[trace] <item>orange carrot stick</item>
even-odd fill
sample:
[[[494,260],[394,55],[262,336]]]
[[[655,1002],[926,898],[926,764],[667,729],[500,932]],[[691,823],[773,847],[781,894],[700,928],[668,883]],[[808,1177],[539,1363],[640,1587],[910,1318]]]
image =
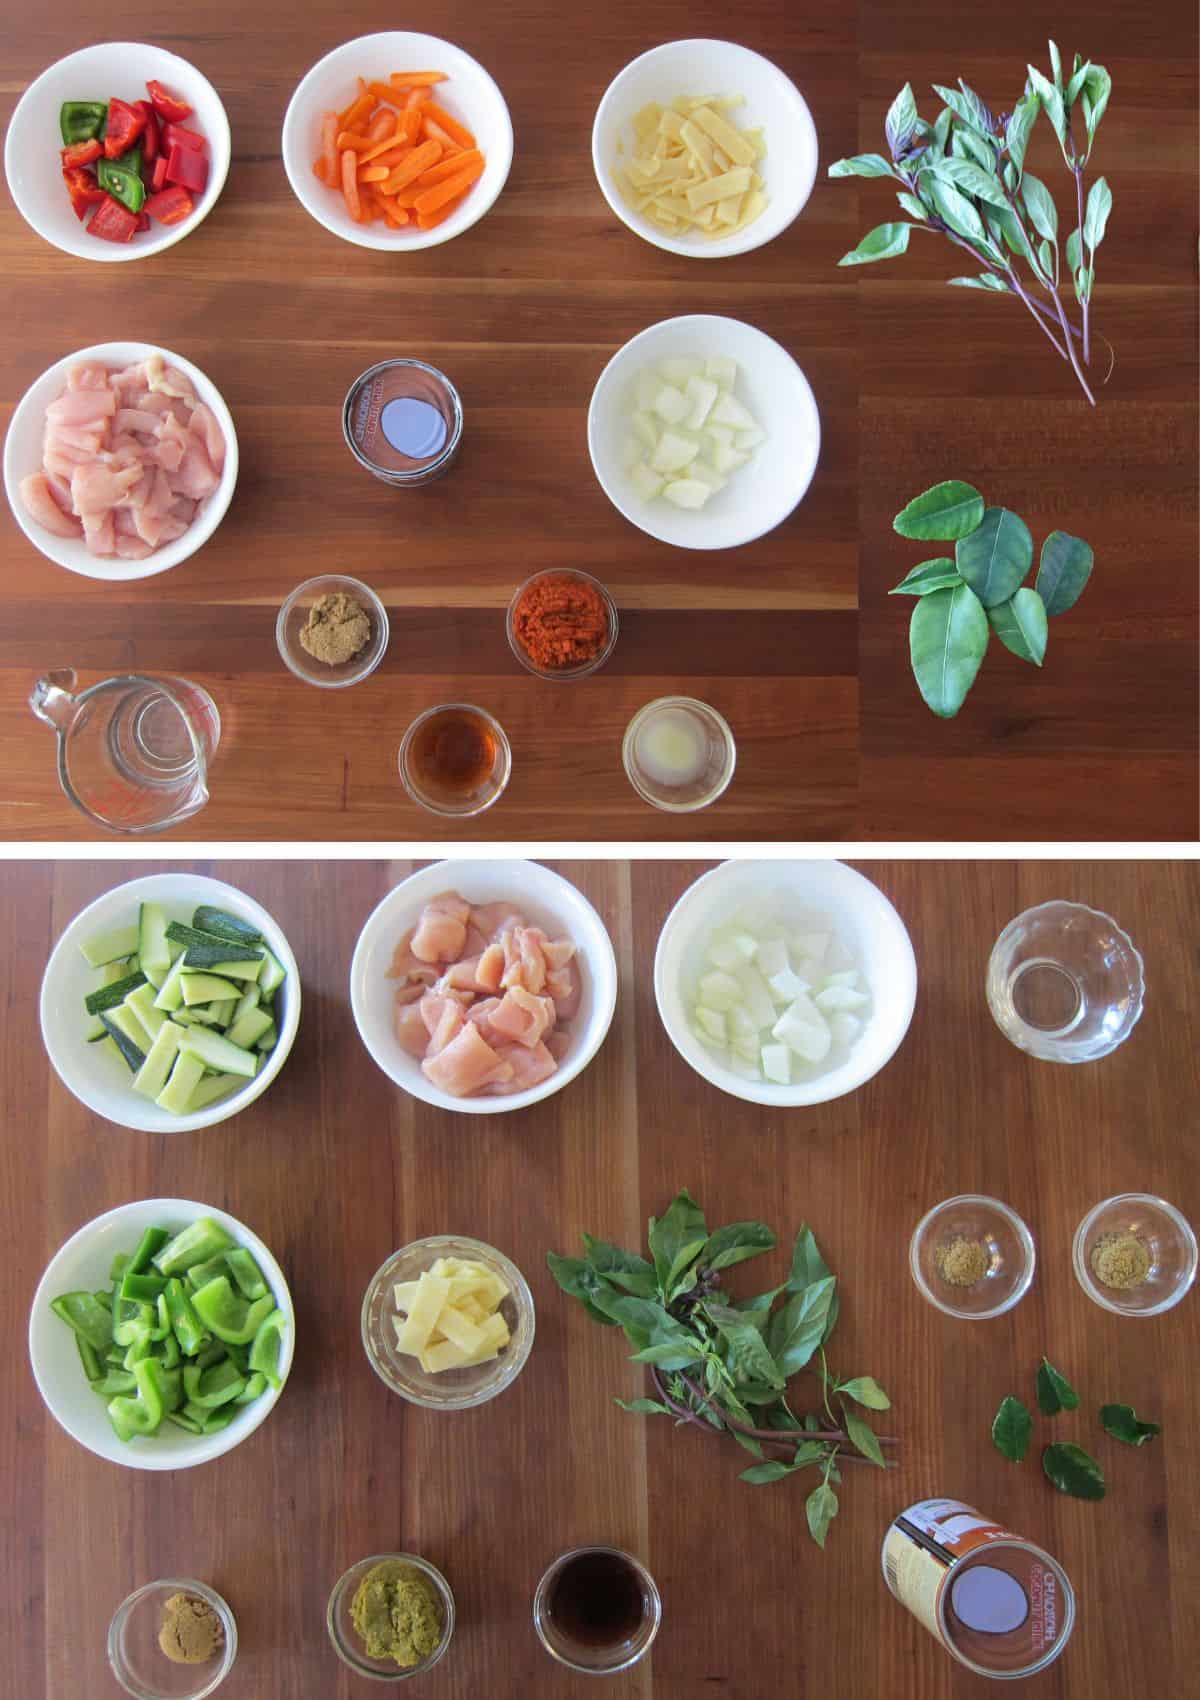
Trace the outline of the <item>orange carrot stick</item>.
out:
[[[427,115],[428,108],[423,110],[422,123],[422,133],[426,139],[441,141],[445,153],[454,153],[463,151],[459,143],[434,119]]]
[[[357,151],[362,151],[371,145],[368,135],[364,131],[350,130],[340,130],[336,137],[336,148],[340,151],[349,148],[353,148]]]
[[[357,180],[360,184],[382,183],[389,177],[389,169],[385,166],[371,165],[359,166]]]
[[[410,215],[408,211],[400,207],[393,198],[388,197],[377,190],[376,198],[382,209],[386,221],[395,228],[401,228],[409,222]]]
[[[371,145],[360,150],[360,164],[370,162],[384,153],[397,147],[407,145],[405,138],[402,134],[391,134],[378,140]]]
[[[436,227],[456,210],[462,199],[462,194],[432,213],[417,213],[417,220],[418,228],[422,230],[428,230]]]
[[[330,187],[337,188],[340,178],[340,171],[336,141],[339,128],[338,116],[334,113],[329,111],[323,115],[321,137],[324,172],[324,180]]]
[[[323,156],[313,162],[313,171],[318,180],[325,184],[329,184],[326,169],[326,163]]]
[[[417,185],[422,189],[433,186],[457,174],[478,161],[483,164],[483,156],[478,149],[472,150],[459,150],[427,169],[417,181]]]
[[[484,168],[483,157],[448,179],[423,193],[414,204],[419,215],[429,215],[457,198],[480,176]]]
[[[419,71],[415,72],[395,72],[390,74],[389,81],[395,88],[403,90],[428,86],[447,80],[447,74],[439,71]]]
[[[389,83],[373,81],[368,84],[369,91],[377,101],[382,101],[398,107],[401,103],[399,91]]]
[[[414,149],[410,155],[393,169],[385,184],[384,193],[393,196],[396,191],[412,181],[440,159],[442,152],[441,144],[436,141],[429,141]]]
[[[366,91],[365,83],[359,79],[362,91],[354,102],[338,115],[339,129],[351,129],[357,121],[366,117],[371,111],[375,103],[373,98]]]
[[[370,153],[360,154],[360,163],[370,163],[392,169],[410,154],[411,150],[405,143],[395,143],[394,139],[381,145],[381,151],[374,150]]]
[[[409,92],[405,100],[405,110],[419,109],[431,99],[428,87],[422,86],[415,86]]]
[[[367,133],[373,144],[392,137],[395,133],[398,114],[389,108],[380,111],[370,124]]]
[[[341,184],[347,208],[352,219],[356,222],[362,222],[362,206],[357,183],[357,155],[352,148],[343,151],[341,158]]]
[[[405,138],[409,144],[415,144],[420,136],[421,126],[421,107],[415,107],[404,111],[401,115],[401,124],[397,132],[398,136],[403,131]]]
[[[427,124],[433,120],[459,145],[465,149],[475,147],[475,138],[469,130],[436,102],[431,99],[425,106],[425,120]]]

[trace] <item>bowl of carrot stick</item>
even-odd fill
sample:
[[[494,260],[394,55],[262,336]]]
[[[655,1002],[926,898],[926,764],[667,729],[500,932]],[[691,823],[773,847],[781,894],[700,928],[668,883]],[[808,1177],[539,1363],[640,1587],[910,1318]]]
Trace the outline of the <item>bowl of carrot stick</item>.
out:
[[[459,47],[431,35],[396,31],[360,37],[333,50],[312,67],[295,90],[285,115],[282,137],[283,161],[291,187],[306,211],[332,234],[357,245],[378,250],[425,248],[453,239],[479,221],[495,202],[507,179],[513,152],[512,122],[500,88],[486,70]]]

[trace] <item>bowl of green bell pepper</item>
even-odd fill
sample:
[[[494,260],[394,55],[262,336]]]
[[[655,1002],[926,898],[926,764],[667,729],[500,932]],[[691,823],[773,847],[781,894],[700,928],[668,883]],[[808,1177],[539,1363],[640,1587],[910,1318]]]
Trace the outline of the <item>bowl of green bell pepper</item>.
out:
[[[221,1210],[186,1199],[150,1199],[119,1206],[81,1227],[49,1263],[35,1294],[29,1324],[29,1353],[35,1381],[49,1411],[73,1439],[97,1455],[132,1468],[178,1471],[222,1456],[255,1431],[275,1407],[292,1364],[295,1313],[285,1277],[266,1245],[241,1222]]]

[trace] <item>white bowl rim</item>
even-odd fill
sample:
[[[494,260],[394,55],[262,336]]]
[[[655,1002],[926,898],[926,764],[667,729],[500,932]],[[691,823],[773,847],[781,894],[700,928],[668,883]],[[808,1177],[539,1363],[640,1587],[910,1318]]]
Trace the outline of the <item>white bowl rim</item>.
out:
[[[164,1133],[189,1132],[213,1126],[239,1113],[263,1094],[282,1069],[298,1031],[301,1009],[301,981],[296,959],[283,930],[263,906],[236,887],[211,877],[179,871],[137,876],[99,895],[71,918],[55,942],[43,972],[39,997],[39,1026],[47,1056],[64,1087],[92,1113],[113,1125],[135,1132]],[[59,1066],[56,1043],[51,1043],[48,983],[52,966],[61,951],[72,946],[88,916],[120,893],[129,892],[131,901],[140,901],[162,882],[184,878],[198,889],[197,902],[207,900],[217,906],[234,898],[251,921],[267,923],[263,930],[277,934],[282,951],[272,946],[291,983],[283,1024],[267,1065],[231,1097],[192,1114],[175,1117],[164,1111],[157,1121],[135,1116],[140,1100],[131,1094],[130,1119],[115,1120],[101,1104],[78,1091]]]
[[[619,980],[615,952],[605,923],[589,899],[570,881],[535,858],[519,857],[499,859],[446,858],[408,875],[383,896],[362,923],[350,965],[351,1008],[360,1041],[378,1067],[393,1083],[411,1096],[450,1113],[474,1115],[501,1114],[521,1110],[546,1099],[569,1085],[596,1056],[608,1035],[615,1013]],[[388,907],[400,907],[397,897],[413,880],[426,877],[432,869],[445,870],[450,883],[471,878],[469,870],[532,863],[546,876],[568,890],[594,921],[598,943],[602,940],[601,965],[593,969],[589,958],[589,973],[598,995],[602,981],[611,981],[611,996],[606,999],[607,1008],[597,1015],[597,1030],[590,1044],[569,1055],[550,1078],[527,1090],[506,1096],[454,1098],[431,1085],[417,1067],[415,1080],[399,1077],[369,1044],[363,1032],[365,986],[361,964],[369,931]]]
[[[1030,1229],[1018,1212],[998,1198],[986,1194],[964,1193],[948,1197],[926,1211],[914,1229],[909,1244],[909,1266],[914,1282],[922,1296],[935,1308],[957,1320],[970,1321],[992,1319],[1008,1312],[1025,1296],[1032,1284],[1036,1268],[1036,1243]],[[918,1249],[920,1241],[933,1219],[952,1206],[982,1205],[994,1210],[1006,1220],[1013,1229],[1026,1257],[1025,1265],[1012,1293],[1001,1303],[986,1310],[964,1311],[938,1298],[925,1280],[919,1264]]]
[[[5,174],[12,200],[28,226],[44,241],[72,257],[99,263],[119,263],[152,257],[186,238],[209,214],[223,190],[232,160],[232,137],[227,113],[216,87],[195,65],[170,49],[150,42],[93,42],[51,63],[25,88],[11,116],[5,138]],[[220,134],[215,138],[209,135],[210,175],[200,202],[193,206],[193,212],[177,225],[163,226],[160,233],[151,233],[151,241],[132,244],[99,243],[96,255],[82,255],[62,246],[36,222],[17,195],[9,167],[9,144],[21,105],[36,92],[43,81],[91,55],[98,48],[160,55],[167,61],[181,67],[205,86],[220,114]]]
[[[722,314],[698,313],[678,315],[654,322],[633,335],[613,353],[598,376],[590,398],[587,419],[587,444],[593,472],[605,496],[621,516],[646,534],[671,547],[702,551],[745,547],[782,526],[808,494],[819,465],[822,443],[820,410],[807,375],[789,350],[757,325]],[[790,506],[782,513],[742,535],[735,543],[721,540],[706,541],[702,535],[695,540],[681,541],[637,517],[633,505],[618,500],[610,481],[602,470],[597,449],[600,393],[618,363],[623,361],[639,344],[669,329],[701,327],[710,334],[730,324],[766,344],[791,368],[789,376],[798,380],[812,413],[813,431],[812,463]],[[645,505],[648,520],[654,518],[649,503]]]
[[[849,1073],[854,1052],[840,1068],[806,1081],[784,1086],[746,1080],[713,1062],[710,1073],[699,1066],[699,1060],[683,1049],[667,1017],[664,954],[664,941],[687,901],[701,888],[725,875],[725,870],[756,865],[756,858],[732,857],[703,873],[683,891],[663,922],[656,945],[653,974],[655,999],[660,1021],[676,1051],[694,1072],[721,1091],[764,1108],[779,1109],[804,1108],[838,1099],[860,1089],[885,1068],[907,1036],[915,1008],[918,978],[915,953],[905,923],[885,893],[862,873],[838,858],[799,858],[771,860],[769,867],[842,868],[869,889],[882,907],[879,913],[891,916],[898,931],[897,936],[907,947],[904,953],[905,981],[900,1002],[893,1006],[904,1013],[896,1022],[896,1032],[870,1073],[852,1079],[833,1093],[823,1090],[842,1073]]]
[[[510,174],[514,150],[514,134],[510,111],[497,81],[481,62],[455,43],[423,31],[379,31],[339,43],[309,67],[294,90],[285,111],[281,135],[281,154],[287,179],[299,204],[315,221],[336,238],[373,251],[394,253],[415,252],[443,244],[468,231],[486,215],[502,194]],[[472,194],[459,211],[467,215],[459,222],[456,214],[427,232],[389,231],[377,234],[374,224],[352,231],[333,221],[316,197],[303,194],[288,158],[291,135],[302,124],[300,102],[329,60],[351,48],[367,50],[404,38],[418,37],[441,44],[466,61],[494,93],[503,137],[498,156],[494,148],[486,157],[498,157],[503,167],[491,198]],[[304,190],[311,193],[306,180]]]
[[[592,163],[597,184],[611,210],[634,234],[662,250],[688,258],[711,260],[734,258],[762,247],[784,234],[800,216],[811,197],[819,166],[819,139],[810,107],[797,85],[771,58],[746,45],[718,37],[679,37],[648,48],[621,68],[607,86],[595,112],[591,138]],[[733,52],[758,60],[790,91],[789,98],[795,97],[800,125],[812,134],[813,177],[790,219],[768,235],[756,230],[757,220],[744,230],[719,241],[685,240],[659,230],[638,215],[610,190],[606,174],[611,168],[601,160],[600,127],[608,106],[619,95],[619,85],[643,63],[678,48],[706,48]]]
[[[16,524],[38,551],[55,565],[80,576],[112,583],[123,583],[151,577],[182,564],[207,543],[223,521],[235,494],[239,465],[238,441],[232,413],[216,385],[202,370],[186,358],[158,344],[118,341],[88,346],[63,356],[29,384],[13,411],[4,440],[3,469],[6,496]],[[60,376],[64,385],[69,368],[85,360],[129,365],[158,353],[188,377],[205,405],[210,407],[226,438],[226,457],[218,485],[184,535],[140,561],[84,554],[83,560],[67,562],[50,551],[55,544],[76,540],[55,539],[24,512],[18,484],[27,473],[42,470],[40,457],[35,467],[17,468],[18,431],[34,407],[33,393]]]
[[[35,1290],[27,1331],[27,1348],[32,1372],[45,1408],[69,1437],[93,1455],[123,1467],[156,1472],[190,1468],[213,1460],[233,1450],[259,1428],[280,1398],[292,1366],[295,1337],[295,1310],[288,1283],[277,1260],[261,1238],[229,1212],[194,1200],[158,1197],[127,1201],[87,1221],[63,1242],[48,1262]],[[281,1359],[279,1388],[268,1387],[255,1403],[246,1409],[242,1427],[237,1422],[211,1436],[190,1436],[201,1456],[183,1458],[177,1450],[130,1447],[131,1457],[112,1457],[79,1436],[63,1417],[43,1386],[34,1345],[36,1320],[49,1308],[53,1272],[60,1259],[84,1244],[92,1235],[125,1216],[131,1209],[155,1211],[166,1217],[212,1217],[251,1251],[266,1277],[277,1306],[284,1314],[287,1322]],[[81,1378],[81,1391],[88,1391]]]

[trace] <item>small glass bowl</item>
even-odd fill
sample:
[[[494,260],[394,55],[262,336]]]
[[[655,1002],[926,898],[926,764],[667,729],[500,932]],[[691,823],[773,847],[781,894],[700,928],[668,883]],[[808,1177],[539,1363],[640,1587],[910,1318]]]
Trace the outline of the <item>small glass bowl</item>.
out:
[[[234,1616],[226,1600],[205,1584],[190,1578],[155,1580],[137,1589],[120,1604],[110,1624],[107,1645],[108,1661],[116,1679],[135,1700],[201,1700],[216,1689],[232,1668],[237,1653],[237,1631]],[[157,1642],[167,1600],[177,1592],[196,1596],[203,1600],[221,1620],[224,1642],[212,1659],[200,1664],[176,1664],[163,1653]]]
[[[450,703],[436,705],[420,714],[405,731],[398,753],[399,774],[404,788],[413,801],[433,813],[452,818],[467,818],[481,814],[493,805],[505,791],[511,776],[512,760],[510,742],[500,723],[485,710],[473,704]],[[427,791],[413,771],[411,757],[413,744],[422,727],[434,716],[448,710],[464,710],[479,717],[486,725],[496,742],[496,752],[492,770],[474,792],[460,802],[452,803]]]
[[[719,712],[699,700],[681,696],[672,696],[653,700],[642,707],[629,722],[623,737],[622,760],[627,777],[635,790],[644,801],[666,812],[692,812],[709,806],[723,794],[732,780],[736,764],[736,745],[730,726]],[[707,741],[707,763],[696,778],[680,785],[671,785],[657,778],[644,767],[638,756],[638,739],[655,717],[673,711],[682,712],[696,720]]]
[[[1129,937],[1109,915],[1077,903],[1057,899],[1031,908],[1008,922],[992,950],[986,975],[986,996],[996,1023],[1014,1045],[1039,1059],[1068,1064],[1093,1061],[1108,1055],[1127,1039],[1142,1014],[1145,991],[1143,959]]]
[[[1175,1306],[1193,1285],[1197,1271],[1198,1255],[1196,1234],[1177,1209],[1157,1196],[1129,1193],[1110,1198],[1095,1206],[1080,1223],[1074,1238],[1072,1256],[1075,1275],[1088,1296],[1105,1309],[1122,1316],[1146,1317],[1159,1315]],[[1152,1260],[1145,1280],[1136,1287],[1125,1289],[1106,1287],[1097,1277],[1090,1262],[1097,1242],[1110,1235],[1132,1234],[1146,1246]]]
[[[276,639],[281,658],[292,673],[305,682],[321,688],[344,688],[362,681],[378,667],[387,648],[389,636],[389,620],[384,604],[369,586],[349,576],[329,574],[317,576],[299,585],[282,604],[276,623]],[[317,660],[304,649],[300,641],[300,631],[306,622],[311,606],[323,596],[340,592],[352,597],[362,605],[370,615],[372,627],[371,636],[362,650],[348,661],[339,665],[331,665]]]
[[[391,1254],[367,1286],[361,1313],[362,1342],[369,1362],[390,1390],[415,1404],[433,1410],[462,1410],[481,1405],[504,1391],[519,1376],[532,1348],[535,1329],[534,1300],[523,1275],[508,1258],[483,1242],[461,1235],[436,1235],[419,1240]],[[397,1313],[392,1289],[395,1283],[415,1279],[441,1255],[478,1261],[499,1275],[511,1290],[499,1308],[510,1330],[510,1342],[493,1360],[471,1367],[427,1375],[415,1356],[398,1352],[392,1317]]]
[[[661,1623],[662,1611],[661,1595],[651,1573],[630,1553],[610,1546],[594,1545],[573,1548],[559,1555],[546,1570],[538,1583],[533,1604],[534,1627],[542,1646],[551,1657],[572,1671],[590,1675],[608,1675],[629,1669],[645,1656],[655,1639]],[[573,1560],[592,1553],[608,1554],[624,1560],[634,1572],[641,1586],[644,1615],[636,1634],[620,1646],[596,1647],[573,1640],[559,1629],[551,1609],[553,1586],[562,1570]]]
[[[922,1297],[944,1313],[962,1319],[984,1319],[996,1317],[1013,1308],[1028,1291],[1034,1275],[1036,1256],[1033,1239],[1025,1223],[1011,1208],[996,1199],[981,1195],[957,1195],[935,1206],[918,1222],[910,1244],[910,1270]],[[935,1257],[939,1249],[959,1238],[983,1242],[989,1254],[989,1268],[974,1285],[958,1287],[942,1278]]]
[[[610,658],[617,641],[619,626],[617,610],[610,593],[597,579],[582,571],[574,569],[547,569],[534,575],[519,587],[510,602],[506,617],[506,632],[511,650],[520,664],[537,677],[548,680],[564,681],[581,679],[597,671]],[[606,611],[607,637],[604,646],[592,659],[566,667],[543,667],[536,663],[520,643],[515,630],[515,611],[522,597],[535,585],[547,578],[568,579],[576,583],[588,586],[600,595]]]
[[[455,1601],[448,1582],[438,1569],[422,1557],[406,1552],[375,1554],[355,1563],[339,1578],[329,1598],[326,1616],[327,1631],[336,1653],[351,1670],[364,1677],[385,1682],[395,1682],[426,1673],[443,1657],[451,1640],[455,1624]],[[387,1560],[399,1560],[420,1571],[436,1592],[442,1606],[444,1619],[442,1638],[433,1653],[415,1665],[405,1668],[390,1660],[373,1660],[365,1652],[351,1617],[351,1606],[360,1581],[373,1566]]]

